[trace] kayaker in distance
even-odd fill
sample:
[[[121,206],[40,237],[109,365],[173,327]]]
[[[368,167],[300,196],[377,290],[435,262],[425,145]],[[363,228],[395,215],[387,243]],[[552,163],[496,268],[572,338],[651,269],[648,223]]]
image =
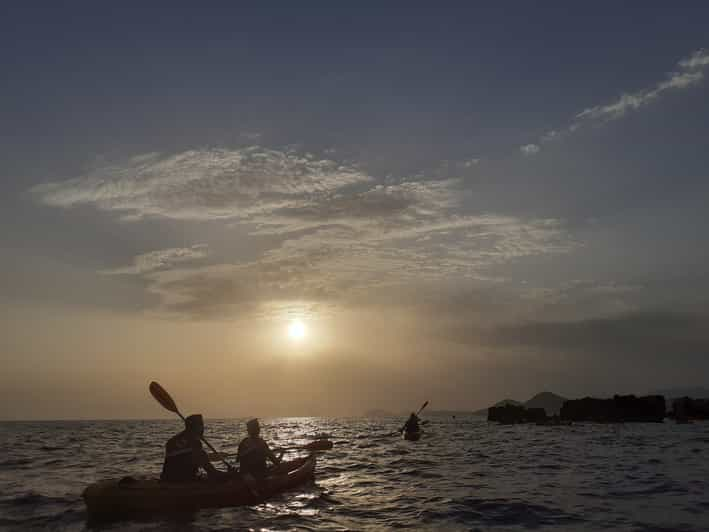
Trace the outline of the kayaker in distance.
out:
[[[199,469],[203,469],[210,480],[223,479],[229,474],[217,470],[210,462],[207,454],[202,447],[202,443],[200,439],[204,432],[204,423],[201,415],[197,414],[185,417],[185,430],[169,439],[165,449],[165,459],[161,476],[161,481],[172,482],[187,482],[197,480]]]
[[[420,432],[419,422],[419,418],[416,414],[412,412],[409,417],[404,426],[402,432],[407,433],[416,433]]]
[[[266,442],[260,436],[260,425],[258,419],[254,418],[247,422],[247,428],[248,436],[239,443],[237,458],[242,476],[246,475],[250,475],[257,479],[263,478],[267,472],[267,460],[269,460],[274,464],[281,464],[281,458],[275,455]]]

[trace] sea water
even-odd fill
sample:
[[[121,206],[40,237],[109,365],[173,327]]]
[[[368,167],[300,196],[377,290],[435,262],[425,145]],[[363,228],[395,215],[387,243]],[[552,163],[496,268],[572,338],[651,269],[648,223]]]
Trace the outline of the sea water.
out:
[[[383,530],[397,528],[430,530],[709,530],[709,424],[578,424],[568,427],[526,425],[502,426],[471,416],[430,416],[423,439],[413,443],[389,434],[402,426],[401,418],[290,418],[264,419],[263,436],[275,447],[297,446],[324,436],[334,441],[334,449],[319,454],[315,482],[256,506],[202,510],[194,513],[101,524],[87,523],[81,490],[96,480],[126,476],[158,476],[161,469],[164,442],[181,428],[179,420],[12,422],[0,422],[0,529],[7,530],[292,530]],[[207,420],[206,435],[219,450],[234,453],[239,438],[244,437],[244,420]]]

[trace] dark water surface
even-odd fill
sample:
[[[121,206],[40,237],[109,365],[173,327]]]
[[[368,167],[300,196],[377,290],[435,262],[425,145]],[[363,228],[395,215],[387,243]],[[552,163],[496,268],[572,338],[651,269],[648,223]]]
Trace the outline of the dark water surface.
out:
[[[374,530],[409,527],[420,530],[553,530],[709,530],[709,424],[576,425],[571,427],[498,426],[473,417],[431,417],[423,440],[410,443],[385,434],[401,425],[402,419],[364,419],[286,418],[265,420],[264,436],[278,446],[306,443],[326,433],[335,443],[335,449],[320,455],[315,483],[259,506],[204,510],[191,515],[89,526],[80,494],[93,480],[130,475],[156,475],[160,472],[164,441],[181,427],[178,421],[100,421],[0,423],[0,529],[107,530]],[[240,420],[208,420],[207,436],[217,448],[233,451],[244,430]]]

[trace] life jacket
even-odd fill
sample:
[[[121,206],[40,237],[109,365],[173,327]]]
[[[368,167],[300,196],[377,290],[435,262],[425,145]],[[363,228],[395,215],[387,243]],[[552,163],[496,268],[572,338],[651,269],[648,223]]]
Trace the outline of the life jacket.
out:
[[[259,437],[252,437],[250,436],[243,439],[238,446],[238,459],[241,472],[250,474],[256,477],[264,476],[267,470],[267,445],[265,441]]]
[[[199,439],[189,435],[184,431],[169,439],[166,445],[165,452],[165,459],[161,476],[161,480],[171,482],[186,482],[196,480],[198,476],[199,463],[198,458],[202,451],[202,445]]]

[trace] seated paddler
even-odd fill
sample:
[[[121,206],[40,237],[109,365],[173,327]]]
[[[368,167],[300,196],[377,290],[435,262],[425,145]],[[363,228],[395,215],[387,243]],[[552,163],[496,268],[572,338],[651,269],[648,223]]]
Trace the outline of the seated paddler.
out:
[[[185,417],[185,430],[169,439],[165,449],[165,458],[161,477],[161,481],[172,482],[188,482],[200,479],[199,471],[203,469],[209,480],[224,479],[227,474],[216,469],[210,462],[207,454],[203,449],[201,439],[204,432],[204,423],[201,415],[197,414]]]
[[[404,426],[402,432],[409,433],[415,433],[420,432],[419,419],[417,415],[412,412],[409,417]]]
[[[260,424],[258,420],[254,418],[247,422],[247,428],[248,436],[239,443],[237,458],[240,467],[239,470],[242,475],[250,475],[257,479],[263,478],[268,471],[267,460],[275,464],[281,464],[281,458],[272,451],[265,440],[260,437]]]

